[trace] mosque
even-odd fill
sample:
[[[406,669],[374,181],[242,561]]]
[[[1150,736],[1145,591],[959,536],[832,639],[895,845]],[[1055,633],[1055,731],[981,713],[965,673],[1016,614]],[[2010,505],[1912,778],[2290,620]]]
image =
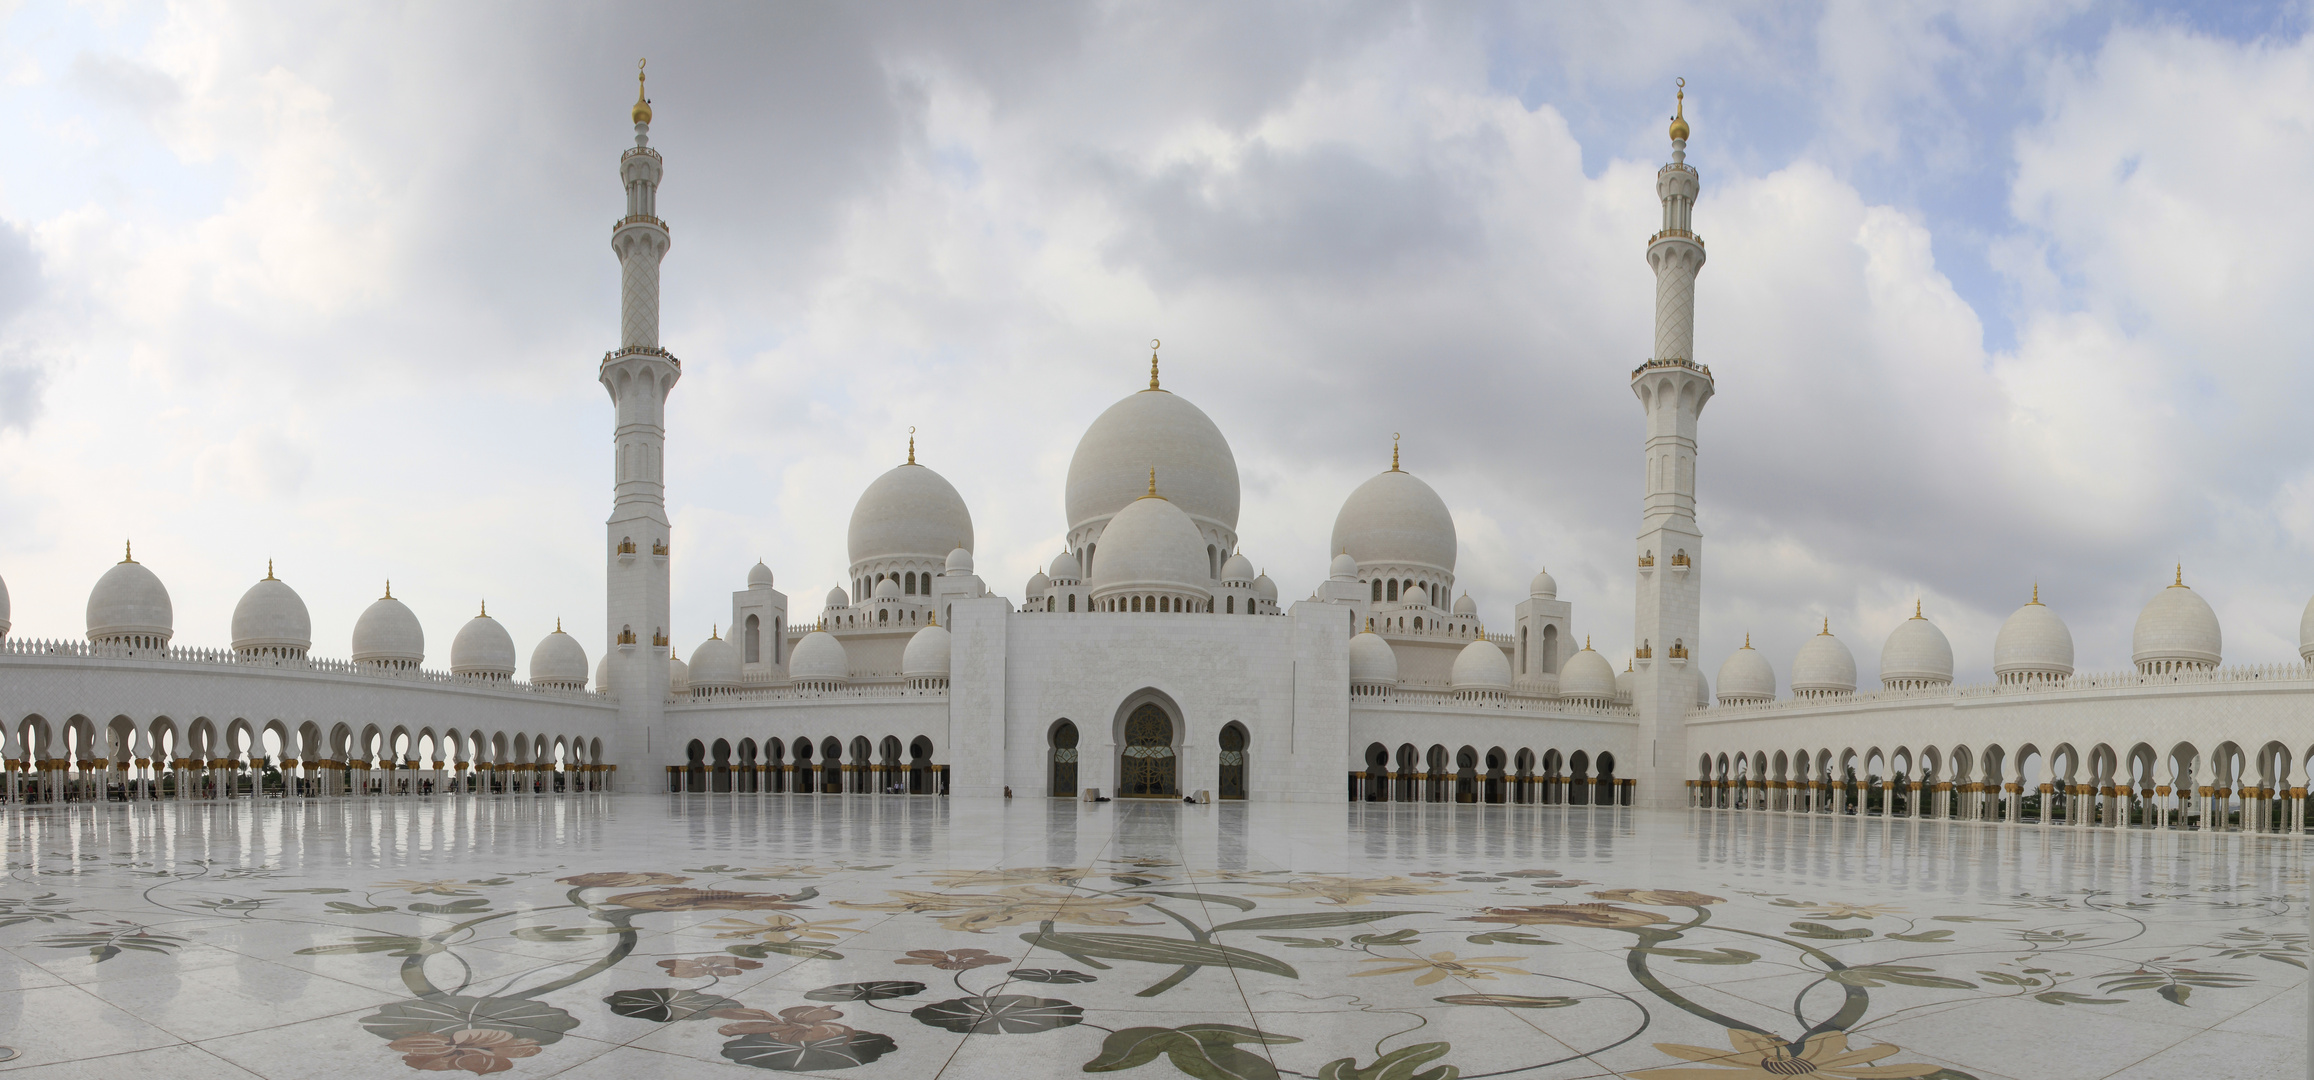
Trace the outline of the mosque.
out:
[[[651,105],[639,94],[620,168],[627,204],[610,237],[622,268],[621,341],[597,367],[614,409],[614,500],[604,534],[607,616],[594,650],[558,626],[521,664],[511,635],[482,609],[455,634],[446,670],[429,666],[420,621],[388,588],[358,619],[345,660],[316,657],[304,602],[270,571],[238,603],[226,649],[178,645],[164,583],[130,551],[90,591],[84,641],[13,639],[0,583],[0,692],[9,800],[588,791],[1568,804],[1969,818],[2085,827],[2302,829],[2314,671],[2306,662],[2224,667],[2213,609],[2176,574],[2138,618],[2132,671],[2076,673],[2067,625],[2036,593],[1999,631],[1992,684],[1956,688],[1951,644],[1919,611],[1887,636],[1877,689],[1859,688],[1851,649],[1827,622],[1790,663],[1788,684],[1748,641],[1706,678],[1699,636],[1705,549],[1695,513],[1699,418],[1716,378],[1694,359],[1693,292],[1707,250],[1691,216],[1700,188],[1681,107],[1657,183],[1663,221],[1644,249],[1657,283],[1653,357],[1627,376],[1645,421],[1642,513],[1631,554],[1638,595],[1628,643],[1600,652],[1546,571],[1493,630],[1455,580],[1458,540],[1450,507],[1398,460],[1348,493],[1333,524],[1330,574],[1294,601],[1239,548],[1240,479],[1227,437],[1191,400],[1163,386],[1154,352],[1148,378],[1091,422],[1075,450],[1063,494],[1067,543],[1010,598],[975,574],[973,517],[955,487],[914,455],[867,485],[849,519],[847,568],[816,610],[794,610],[765,563],[746,570],[725,622],[682,656],[669,635],[673,538],[663,484],[664,407],[683,366],[659,341],[659,268],[670,240],[656,202],[665,162],[649,140]],[[2300,657],[2314,660],[2314,605],[2308,608]]]

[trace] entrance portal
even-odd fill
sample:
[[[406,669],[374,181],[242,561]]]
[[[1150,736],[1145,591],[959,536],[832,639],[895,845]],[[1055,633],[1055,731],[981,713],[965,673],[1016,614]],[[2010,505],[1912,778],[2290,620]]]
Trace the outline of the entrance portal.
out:
[[[1163,708],[1153,703],[1144,703],[1134,710],[1125,724],[1125,746],[1122,751],[1119,795],[1127,797],[1179,797],[1173,722]]]

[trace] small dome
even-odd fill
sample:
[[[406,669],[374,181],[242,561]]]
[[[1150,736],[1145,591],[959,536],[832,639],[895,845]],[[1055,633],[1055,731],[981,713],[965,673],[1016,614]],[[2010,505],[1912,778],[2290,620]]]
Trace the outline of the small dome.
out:
[[[1368,629],[1352,637],[1349,647],[1349,665],[1350,679],[1353,684],[1365,683],[1395,684],[1398,679],[1398,664],[1394,651],[1381,636]]]
[[[1948,639],[1934,624],[1921,615],[1917,606],[1915,616],[1900,623],[1884,644],[1880,662],[1880,676],[1886,688],[1897,688],[1909,684],[1949,685],[1953,680],[1954,666],[1953,653]]]
[[[1479,689],[1506,690],[1511,686],[1512,674],[1510,664],[1501,646],[1485,640],[1471,641],[1460,651],[1451,669],[1450,684],[1457,689]]]
[[[1264,573],[1256,576],[1252,584],[1252,590],[1258,599],[1275,603],[1278,597],[1278,590],[1276,584]]]
[[[423,661],[424,637],[419,621],[407,606],[389,595],[370,604],[358,618],[352,634],[352,659],[358,662],[390,663],[415,666]]]
[[[168,592],[156,575],[142,564],[125,559],[103,574],[89,596],[86,609],[88,637],[93,641],[129,636],[167,639],[173,635],[173,608]]]
[[[695,648],[688,665],[690,685],[695,688],[710,689],[725,689],[737,687],[741,680],[741,658],[738,648],[729,640],[712,636]]]
[[[1720,701],[1729,704],[1774,700],[1777,692],[1776,675],[1764,654],[1752,648],[1747,634],[1745,646],[1729,656],[1720,669],[1718,676]]]
[[[2301,624],[2301,644],[2299,650],[2302,658],[2314,663],[2314,600],[2310,600],[2302,615]],[[6,615],[4,587],[0,587],[0,621],[4,621]]]
[[[789,659],[789,671],[791,678],[796,680],[833,681],[848,679],[850,675],[848,654],[840,641],[824,631],[814,631],[798,641],[791,651]]]
[[[1444,502],[1429,485],[1412,475],[1394,468],[1370,478],[1348,497],[1337,515],[1330,547],[1350,554],[1363,566],[1376,564],[1428,566],[1450,573],[1455,565],[1458,543],[1454,522]]]
[[[598,662],[595,671],[595,688],[598,692],[608,694],[613,693],[613,684],[611,676],[610,656],[607,652]]]
[[[948,677],[950,670],[950,635],[948,630],[935,624],[926,626],[912,636],[904,650],[902,660],[902,676],[912,679]]]
[[[0,579],[0,637],[4,637],[10,628],[10,603],[4,579]]]
[[[870,484],[857,501],[849,524],[848,551],[854,566],[874,560],[896,558],[936,559],[956,548],[969,548],[973,542],[973,525],[966,505],[952,485],[933,470],[912,462],[892,468]]]
[[[689,666],[678,656],[670,655],[668,659],[669,671],[669,691],[677,696],[689,694]]]
[[[1691,669],[1690,674],[1694,683],[1695,693],[1693,704],[1695,708],[1700,709],[1709,708],[1712,703],[1712,697],[1709,682],[1699,668]]]
[[[2182,569],[2175,583],[2159,592],[2142,608],[2133,632],[2133,662],[2148,673],[2212,668],[2220,663],[2223,639],[2218,620],[2210,605],[2196,592],[2182,583]]]
[[[1081,571],[1079,562],[1072,553],[1064,551],[1052,561],[1049,576],[1055,580],[1077,581],[1081,579]]]
[[[902,594],[900,583],[896,577],[885,577],[874,584],[872,591],[873,598],[879,600],[900,598]]]
[[[1614,700],[1620,704],[1634,704],[1634,692],[1636,677],[1631,661],[1627,661],[1626,670],[1616,674],[1614,679],[1615,695]]]
[[[963,546],[950,550],[946,557],[944,568],[946,574],[968,575],[974,573],[974,563],[971,551]]]
[[[2036,587],[2033,600],[2016,611],[2004,621],[1996,637],[1993,660],[1995,677],[2004,682],[2017,681],[2028,677],[2063,678],[2073,674],[2074,649],[2069,630],[2053,610],[2038,601]]]
[[[825,608],[842,608],[848,606],[850,601],[847,592],[841,587],[833,587],[826,595]]]
[[[264,648],[306,650],[311,647],[311,623],[309,613],[300,596],[284,582],[272,576],[269,567],[269,575],[252,586],[237,603],[232,618],[232,649],[242,651]]]
[[[1530,583],[1530,596],[1539,599],[1555,599],[1557,590],[1555,579],[1546,571],[1538,571]]]
[[[771,588],[774,584],[774,576],[772,570],[761,560],[747,572],[747,584],[750,589],[759,588]]]
[[[1458,616],[1475,616],[1477,612],[1477,606],[1474,599],[1465,591],[1460,597],[1455,600],[1453,607],[1453,613]]]
[[[1250,582],[1258,573],[1251,561],[1240,553],[1229,555],[1223,566],[1221,580],[1236,582]]]
[[[454,675],[511,678],[516,672],[517,653],[509,632],[485,612],[467,621],[454,637],[451,649],[451,670]]]
[[[1601,702],[1613,701],[1617,694],[1617,676],[1604,656],[1593,651],[1587,642],[1586,647],[1569,658],[1561,670],[1559,691],[1562,698]]]
[[[1033,573],[1025,586],[1024,595],[1027,598],[1041,597],[1051,590],[1052,584],[1051,578],[1040,570]]]
[[[1190,517],[1166,498],[1145,496],[1118,510],[1103,529],[1093,582],[1095,589],[1157,587],[1203,589],[1210,583],[1205,541]]]
[[[1157,468],[1167,497],[1192,518],[1206,520],[1234,533],[1239,516],[1240,482],[1234,456],[1226,439],[1206,414],[1182,397],[1158,388],[1133,393],[1112,405],[1088,426],[1072,457],[1066,478],[1065,505],[1070,530],[1123,510],[1144,495],[1148,469]],[[1100,545],[1104,554],[1109,542],[1104,532]]]
[[[1845,644],[1829,632],[1827,621],[1824,631],[1810,639],[1799,651],[1792,668],[1791,684],[1795,695],[1852,694],[1856,688],[1856,669],[1853,657]]]
[[[558,625],[556,630],[543,638],[533,650],[529,663],[529,681],[534,685],[584,687],[587,680],[588,668],[585,650],[575,637],[564,632]],[[599,669],[597,678],[599,684],[602,673]],[[607,670],[608,655],[604,659]]]
[[[1357,559],[1346,552],[1336,555],[1330,564],[1329,575],[1333,580],[1356,580],[1358,576],[1358,568]]]

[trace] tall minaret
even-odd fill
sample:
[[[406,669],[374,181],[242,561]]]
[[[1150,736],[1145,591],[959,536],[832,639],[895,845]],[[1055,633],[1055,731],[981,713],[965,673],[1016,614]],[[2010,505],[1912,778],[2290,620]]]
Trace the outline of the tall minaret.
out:
[[[621,263],[621,345],[603,356],[599,376],[615,404],[614,504],[607,522],[607,634],[612,682],[620,703],[620,722],[610,755],[627,790],[649,790],[655,778],[657,760],[670,754],[661,728],[669,683],[670,585],[670,531],[664,496],[665,401],[680,374],[680,364],[659,341],[659,265],[670,244],[666,224],[656,216],[656,192],[664,170],[661,155],[649,147],[648,131],[652,113],[638,66],[638,99],[632,110],[636,145],[622,154],[619,171],[626,191],[626,215],[615,224],[611,243]]]
[[[1673,159],[1658,172],[1658,190],[1663,208],[1662,228],[1650,240],[1646,256],[1657,277],[1654,355],[1632,375],[1632,388],[1646,412],[1645,504],[1637,544],[1634,705],[1639,721],[1638,759],[1617,772],[1637,780],[1637,805],[1674,809],[1686,805],[1684,782],[1693,771],[1686,759],[1685,721],[1696,698],[1694,679],[1699,666],[1700,580],[1703,566],[1701,534],[1694,517],[1698,415],[1715,390],[1710,370],[1693,361],[1694,278],[1706,260],[1703,242],[1692,230],[1692,205],[1700,189],[1696,170],[1685,163],[1684,79],[1680,81],[1679,105],[1669,129]]]

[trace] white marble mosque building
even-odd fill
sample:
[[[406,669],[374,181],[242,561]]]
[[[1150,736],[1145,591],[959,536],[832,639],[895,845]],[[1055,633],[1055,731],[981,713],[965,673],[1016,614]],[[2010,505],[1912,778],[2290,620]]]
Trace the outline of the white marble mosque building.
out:
[[[1567,803],[1956,817],[2091,826],[2303,828],[2314,671],[2306,662],[2224,667],[2217,617],[2179,572],[2142,611],[2131,671],[2077,673],[2067,625],[2036,593],[2000,629],[1990,685],[1956,687],[1949,641],[1920,613],[1894,627],[1881,650],[1881,688],[1859,688],[1851,649],[1829,624],[1792,659],[1784,698],[1773,663],[1746,643],[1706,679],[1697,643],[1706,550],[1694,516],[1699,416],[1715,377],[1693,359],[1693,288],[1706,252],[1690,218],[1700,179],[1685,159],[1688,123],[1675,117],[1658,183],[1664,221],[1645,249],[1658,283],[1654,357],[1628,376],[1646,418],[1644,510],[1632,552],[1638,603],[1622,672],[1592,645],[1547,572],[1494,630],[1457,585],[1454,516],[1435,491],[1396,460],[1347,495],[1333,525],[1330,575],[1293,601],[1239,549],[1240,480],[1228,439],[1192,401],[1162,386],[1158,368],[1087,427],[1067,472],[1065,545],[1010,598],[974,574],[974,520],[955,487],[914,455],[868,485],[849,518],[849,566],[815,609],[794,610],[766,564],[746,569],[725,624],[681,657],[670,639],[671,536],[661,478],[665,404],[682,366],[658,341],[658,266],[670,243],[655,203],[664,161],[648,140],[650,104],[637,100],[634,144],[619,160],[628,205],[611,238],[622,265],[622,341],[598,366],[615,408],[615,501],[604,532],[608,617],[593,650],[560,627],[531,650],[526,671],[507,631],[482,610],[453,639],[446,671],[430,667],[419,620],[387,589],[356,623],[347,660],[317,658],[303,601],[269,571],[238,603],[226,649],[179,645],[163,581],[129,552],[91,590],[84,641],[13,639],[0,584],[0,708],[11,799],[600,790],[994,796]],[[2308,607],[2300,656],[2314,659],[2314,606]]]

